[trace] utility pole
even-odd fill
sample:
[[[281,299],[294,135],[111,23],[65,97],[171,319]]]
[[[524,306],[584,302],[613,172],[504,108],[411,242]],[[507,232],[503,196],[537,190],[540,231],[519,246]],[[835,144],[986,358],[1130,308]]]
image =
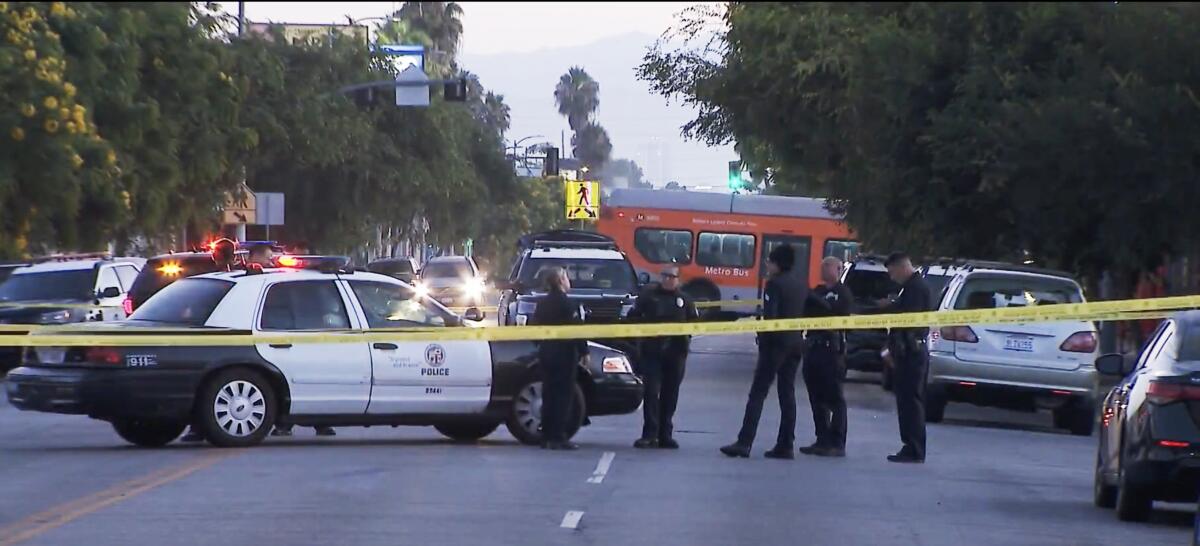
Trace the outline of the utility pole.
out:
[[[245,24],[245,1],[238,1],[238,33],[239,37],[244,34]]]

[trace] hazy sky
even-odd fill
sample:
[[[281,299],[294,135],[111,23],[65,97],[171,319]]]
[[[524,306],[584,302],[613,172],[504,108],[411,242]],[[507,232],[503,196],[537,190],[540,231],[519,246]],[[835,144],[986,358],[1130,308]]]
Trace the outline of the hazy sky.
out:
[[[671,25],[674,14],[692,4],[687,2],[639,2],[635,3],[573,2],[458,2],[463,8],[464,35],[462,52],[475,55],[508,52],[525,52],[559,46],[581,45],[597,41],[605,37],[637,32],[659,35]],[[347,15],[356,19],[383,16],[395,11],[404,2],[245,2],[247,19],[259,22],[326,23],[345,23]],[[218,2],[230,13],[237,14],[237,2]]]
[[[512,117],[511,140],[528,135],[546,135],[551,142],[558,142],[568,126],[557,112],[551,91],[559,76],[574,64],[582,64],[601,84],[601,105],[596,119],[607,129],[614,144],[613,156],[634,159],[641,165],[648,179],[659,185],[671,180],[699,189],[710,184],[723,191],[726,162],[737,157],[729,146],[711,148],[701,143],[686,141],[679,135],[679,126],[695,117],[691,109],[650,94],[646,83],[637,80],[634,71],[647,47],[675,22],[675,14],[695,3],[679,2],[542,2],[459,2],[463,9],[463,39],[459,57],[465,68],[479,75],[485,86],[505,95]],[[249,21],[291,23],[345,23],[348,16],[357,19],[384,16],[395,11],[403,2],[246,2],[246,16]],[[237,2],[219,2],[228,13],[237,14]],[[363,21],[372,28],[379,21]]]

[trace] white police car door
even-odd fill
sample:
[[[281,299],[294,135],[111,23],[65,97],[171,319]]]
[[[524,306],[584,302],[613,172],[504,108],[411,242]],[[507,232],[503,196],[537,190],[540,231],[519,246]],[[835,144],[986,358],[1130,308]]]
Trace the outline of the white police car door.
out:
[[[366,410],[370,394],[371,358],[366,344],[359,342],[343,343],[309,343],[257,344],[258,353],[282,372],[288,381],[291,398],[291,413],[299,415],[363,414]],[[353,327],[344,296],[333,280],[297,280],[272,283],[267,289],[258,320],[258,329],[266,333],[308,336],[328,335],[330,331],[345,330]]]
[[[373,373],[371,399],[367,412],[371,414],[478,413],[484,410],[490,399],[492,372],[490,345],[485,341],[436,340],[438,331],[451,327],[452,315],[427,302],[416,299],[412,290],[400,284],[374,280],[348,280],[351,291],[357,298],[358,310],[368,329],[407,328],[429,330],[429,339],[420,341],[375,339],[370,343]]]

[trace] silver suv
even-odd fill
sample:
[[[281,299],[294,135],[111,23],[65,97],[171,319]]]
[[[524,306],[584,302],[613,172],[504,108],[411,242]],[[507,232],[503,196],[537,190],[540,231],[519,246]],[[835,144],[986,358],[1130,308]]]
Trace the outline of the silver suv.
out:
[[[1095,420],[1095,404],[1099,393],[1098,374],[1094,366],[1097,355],[1098,335],[1094,324],[1085,320],[1013,324],[977,324],[931,329],[926,417],[929,422],[941,422],[948,401],[1029,411],[1051,409],[1055,427],[1067,429],[1074,435],[1091,435]],[[1068,273],[995,262],[961,262],[952,264],[938,264],[925,272],[949,277],[936,310],[982,309],[1078,303],[1084,300],[1081,287]]]

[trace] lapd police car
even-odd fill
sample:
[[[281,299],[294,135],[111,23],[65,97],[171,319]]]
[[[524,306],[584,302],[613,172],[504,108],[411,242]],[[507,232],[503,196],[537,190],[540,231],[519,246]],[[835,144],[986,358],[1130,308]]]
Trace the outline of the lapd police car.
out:
[[[0,286],[0,324],[52,325],[73,323],[122,320],[127,317],[126,295],[146,260],[139,258],[114,258],[105,252],[84,254],[56,255],[38,258],[28,265],[14,268]],[[0,347],[0,374],[19,363],[20,349],[13,347]]]
[[[27,361],[9,375],[7,393],[12,406],[24,410],[85,415],[110,422],[121,437],[140,446],[161,446],[174,440],[188,424],[196,427],[217,446],[249,446],[261,442],[275,423],[311,426],[431,425],[450,438],[467,441],[487,436],[503,423],[521,443],[540,443],[541,381],[534,341],[487,342],[439,339],[440,331],[466,327],[462,319],[430,299],[417,296],[410,285],[381,274],[340,270],[269,269],[205,274],[175,281],[145,302],[127,321],[98,328],[96,347],[40,348],[27,352]],[[640,406],[642,387],[623,353],[594,343],[575,390],[575,413],[569,428],[573,435],[589,416],[630,413]],[[320,341],[233,346],[105,347],[103,336],[143,332],[158,335],[179,335],[147,329],[154,326],[178,329],[205,336],[252,333],[326,337]],[[328,342],[331,334],[398,328],[428,330],[428,340],[377,338],[371,341]]]

